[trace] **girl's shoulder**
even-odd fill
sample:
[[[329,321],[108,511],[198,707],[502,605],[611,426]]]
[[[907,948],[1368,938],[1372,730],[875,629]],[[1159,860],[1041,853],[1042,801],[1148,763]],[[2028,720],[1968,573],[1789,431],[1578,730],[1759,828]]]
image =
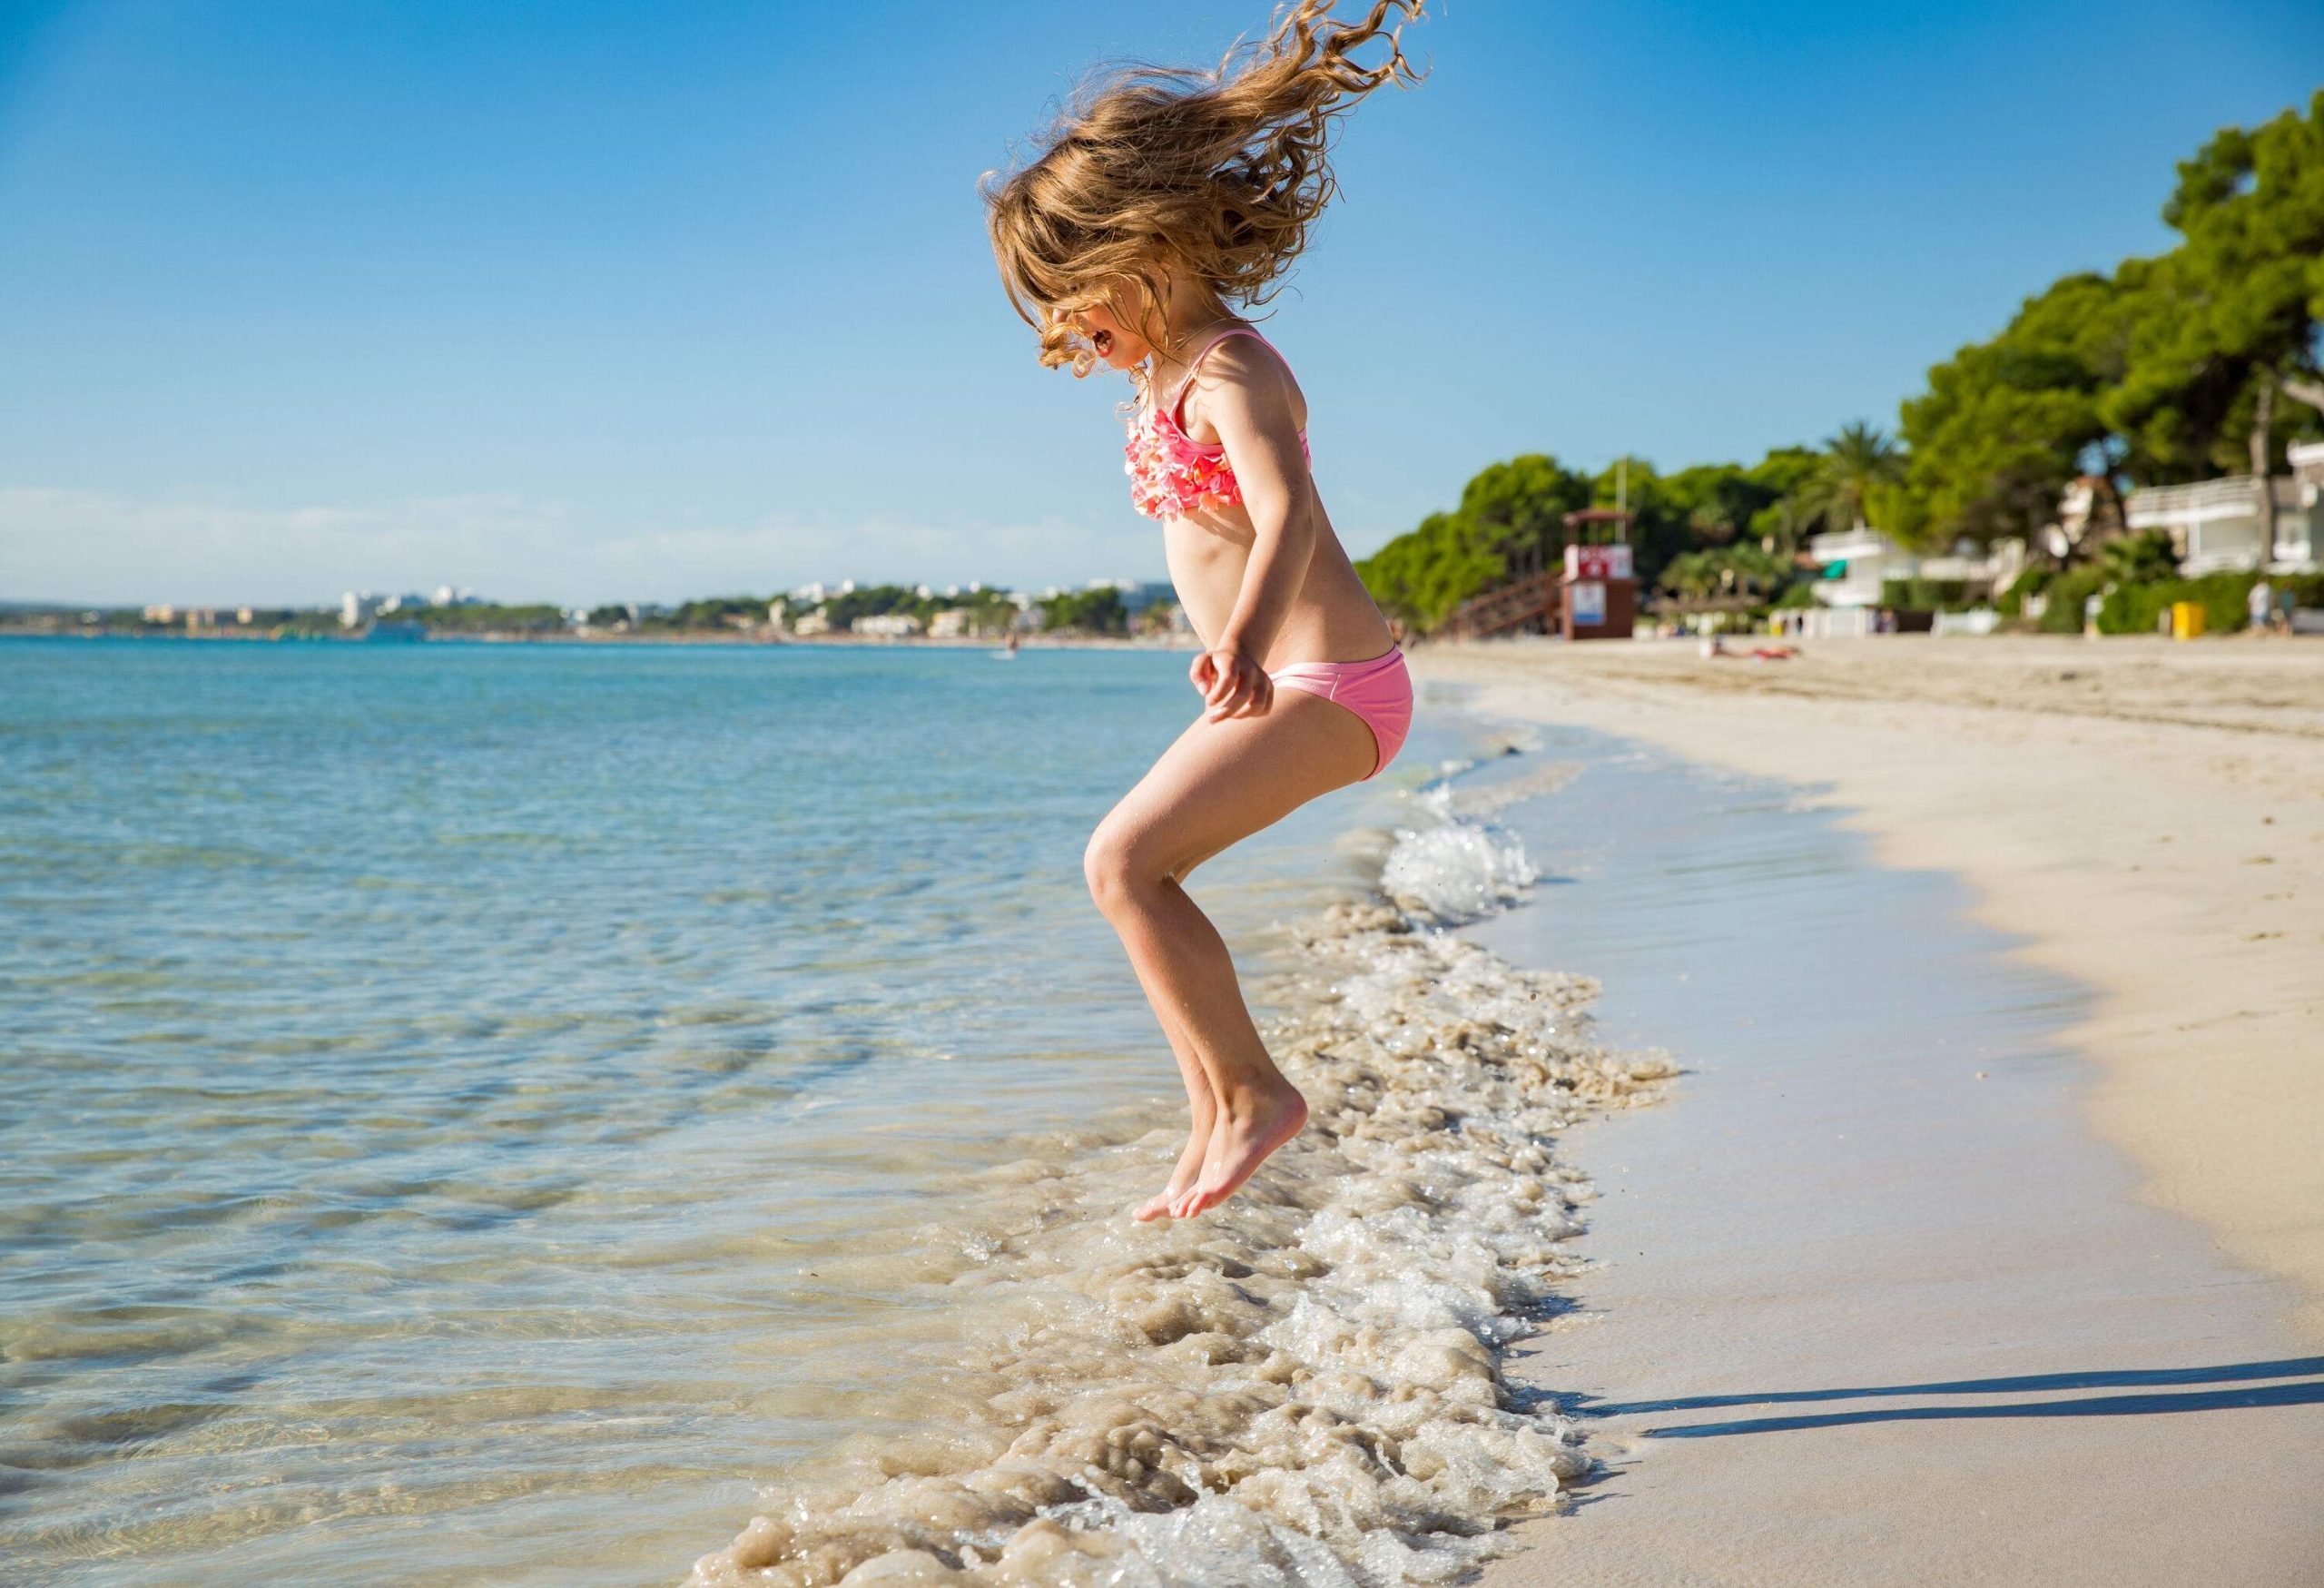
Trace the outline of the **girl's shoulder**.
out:
[[[1246,321],[1236,321],[1216,333],[1196,356],[1193,372],[1197,378],[1212,368],[1244,375],[1270,370],[1289,375],[1287,360],[1256,326]]]
[[[1255,328],[1245,322],[1236,322],[1202,351],[1182,385],[1175,409],[1179,426],[1191,438],[1208,427],[1201,419],[1201,410],[1231,391],[1247,395],[1263,417],[1270,410],[1280,410],[1303,432],[1307,407],[1296,380],[1283,354]]]

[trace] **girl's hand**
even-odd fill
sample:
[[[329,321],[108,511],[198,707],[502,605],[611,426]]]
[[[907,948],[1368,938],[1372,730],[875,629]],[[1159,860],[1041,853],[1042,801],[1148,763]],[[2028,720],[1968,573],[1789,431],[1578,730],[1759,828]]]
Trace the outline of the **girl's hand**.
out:
[[[1206,703],[1205,721],[1219,721],[1240,715],[1263,715],[1272,707],[1273,682],[1261,666],[1237,648],[1220,646],[1199,654],[1190,666],[1190,678]]]

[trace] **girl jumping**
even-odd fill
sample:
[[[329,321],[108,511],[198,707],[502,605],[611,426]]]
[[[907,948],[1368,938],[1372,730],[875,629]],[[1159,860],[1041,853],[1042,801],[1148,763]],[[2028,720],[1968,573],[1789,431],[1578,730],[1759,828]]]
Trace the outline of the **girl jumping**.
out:
[[[1189,669],[1203,711],[1097,827],[1084,858],[1091,894],[1120,937],[1179,1065],[1192,1111],[1192,1131],[1165,1189],[1135,1210],[1136,1218],[1192,1218],[1230,1198],[1306,1120],[1305,1100],[1273,1064],[1246,1006],[1226,944],[1182,885],[1194,867],[1320,794],[1377,774],[1401,748],[1411,720],[1412,688],[1394,638],[1334,532],[1309,468],[1306,400],[1285,361],[1242,314],[1273,296],[1334,188],[1326,152],[1334,120],[1374,88],[1415,80],[1397,39],[1419,0],[1375,0],[1361,22],[1335,21],[1329,0],[1300,0],[1280,15],[1267,37],[1213,72],[1134,67],[1086,92],[1045,138],[1036,160],[986,189],[993,248],[1011,304],[1039,333],[1041,363],[1086,376],[1099,364],[1130,374],[1138,399],[1126,450],[1134,506],[1159,522],[1171,580],[1203,647]],[[1384,55],[1367,66],[1354,58],[1367,44]]]

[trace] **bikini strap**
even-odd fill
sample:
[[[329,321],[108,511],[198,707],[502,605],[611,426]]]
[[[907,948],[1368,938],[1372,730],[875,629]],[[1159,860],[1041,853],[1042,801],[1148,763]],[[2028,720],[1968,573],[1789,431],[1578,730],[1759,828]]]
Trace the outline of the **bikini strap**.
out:
[[[1272,344],[1252,326],[1237,324],[1228,327],[1206,342],[1188,363],[1187,372],[1172,399],[1167,410],[1172,422],[1183,430],[1183,401],[1197,373],[1201,363],[1210,351],[1226,340],[1236,335],[1249,335],[1274,351]]]

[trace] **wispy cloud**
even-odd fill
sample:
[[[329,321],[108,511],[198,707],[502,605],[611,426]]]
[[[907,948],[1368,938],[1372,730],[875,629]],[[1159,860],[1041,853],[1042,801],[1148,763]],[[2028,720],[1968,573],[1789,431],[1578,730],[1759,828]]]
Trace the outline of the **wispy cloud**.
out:
[[[622,597],[660,599],[724,590],[766,591],[812,578],[994,579],[1028,585],[1154,572],[1151,543],[1059,519],[995,525],[794,519],[775,516],[740,525],[622,526],[562,504],[501,493],[420,498],[379,504],[267,506],[211,498],[143,499],[89,489],[0,486],[0,597],[120,604],[158,601],[323,605],[343,589],[419,590],[450,582],[500,598],[584,602]]]

